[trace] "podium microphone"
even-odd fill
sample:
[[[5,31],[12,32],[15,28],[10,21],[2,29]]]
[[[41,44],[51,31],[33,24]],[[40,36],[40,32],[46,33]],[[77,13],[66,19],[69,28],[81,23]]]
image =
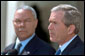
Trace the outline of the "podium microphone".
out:
[[[7,51],[1,53],[1,55],[17,55],[18,53],[19,52],[15,49],[11,49]]]
[[[1,51],[1,55],[5,55],[8,51],[4,50],[6,51],[2,52]]]

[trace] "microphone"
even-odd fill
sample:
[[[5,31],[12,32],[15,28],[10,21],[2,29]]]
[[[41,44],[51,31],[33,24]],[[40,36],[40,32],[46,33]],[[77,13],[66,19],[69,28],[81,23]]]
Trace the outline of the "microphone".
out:
[[[3,52],[1,52],[1,55],[5,55],[8,51],[6,50]]]
[[[13,49],[9,50],[6,54],[7,55],[17,55],[18,53],[19,52],[15,49]]]
[[[9,50],[5,50],[5,51],[0,54],[2,55],[17,55],[18,53],[19,52],[15,49],[11,49]]]

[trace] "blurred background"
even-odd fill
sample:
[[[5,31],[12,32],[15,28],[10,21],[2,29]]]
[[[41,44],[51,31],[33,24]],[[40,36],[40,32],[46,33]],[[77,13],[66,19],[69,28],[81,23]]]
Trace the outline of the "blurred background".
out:
[[[53,46],[56,50],[58,46],[58,44],[51,42],[50,43],[49,37],[48,24],[49,26],[48,18],[49,20],[50,12],[51,8],[58,5],[59,4],[70,4],[78,8],[82,14],[82,20],[81,18],[82,22],[81,28],[79,34],[79,35],[84,42],[84,1],[1,1],[1,51],[3,51],[5,47],[9,45],[14,42],[15,42],[16,36],[14,29],[12,19],[13,21],[14,15],[14,13],[17,8],[24,5],[28,5],[33,7],[36,11],[38,16],[38,21],[39,19],[38,25],[36,30],[36,34],[42,39]]]

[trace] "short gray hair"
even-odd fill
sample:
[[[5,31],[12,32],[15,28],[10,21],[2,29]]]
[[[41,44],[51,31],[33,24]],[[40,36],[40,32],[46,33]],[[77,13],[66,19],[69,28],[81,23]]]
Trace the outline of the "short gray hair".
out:
[[[34,15],[35,19],[37,19],[37,14],[35,10],[35,9],[30,6],[26,6],[28,5],[17,8],[17,10],[22,9],[27,10],[31,10],[33,15]]]
[[[61,4],[57,6],[52,8],[51,11],[51,12],[61,10],[65,12],[64,17],[64,19],[62,20],[67,27],[68,27],[72,24],[75,25],[75,29],[74,33],[77,34],[79,32],[80,28],[81,21],[80,23],[81,19],[81,14],[76,7],[75,7],[71,5],[65,4]]]

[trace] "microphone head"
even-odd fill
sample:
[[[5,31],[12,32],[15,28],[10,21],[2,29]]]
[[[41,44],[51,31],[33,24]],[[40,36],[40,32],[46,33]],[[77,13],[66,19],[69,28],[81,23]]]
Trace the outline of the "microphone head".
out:
[[[8,51],[6,50],[2,52],[1,51],[1,55],[5,55]]]
[[[12,49],[8,51],[7,54],[8,55],[17,55],[18,53],[19,52],[15,49]]]

